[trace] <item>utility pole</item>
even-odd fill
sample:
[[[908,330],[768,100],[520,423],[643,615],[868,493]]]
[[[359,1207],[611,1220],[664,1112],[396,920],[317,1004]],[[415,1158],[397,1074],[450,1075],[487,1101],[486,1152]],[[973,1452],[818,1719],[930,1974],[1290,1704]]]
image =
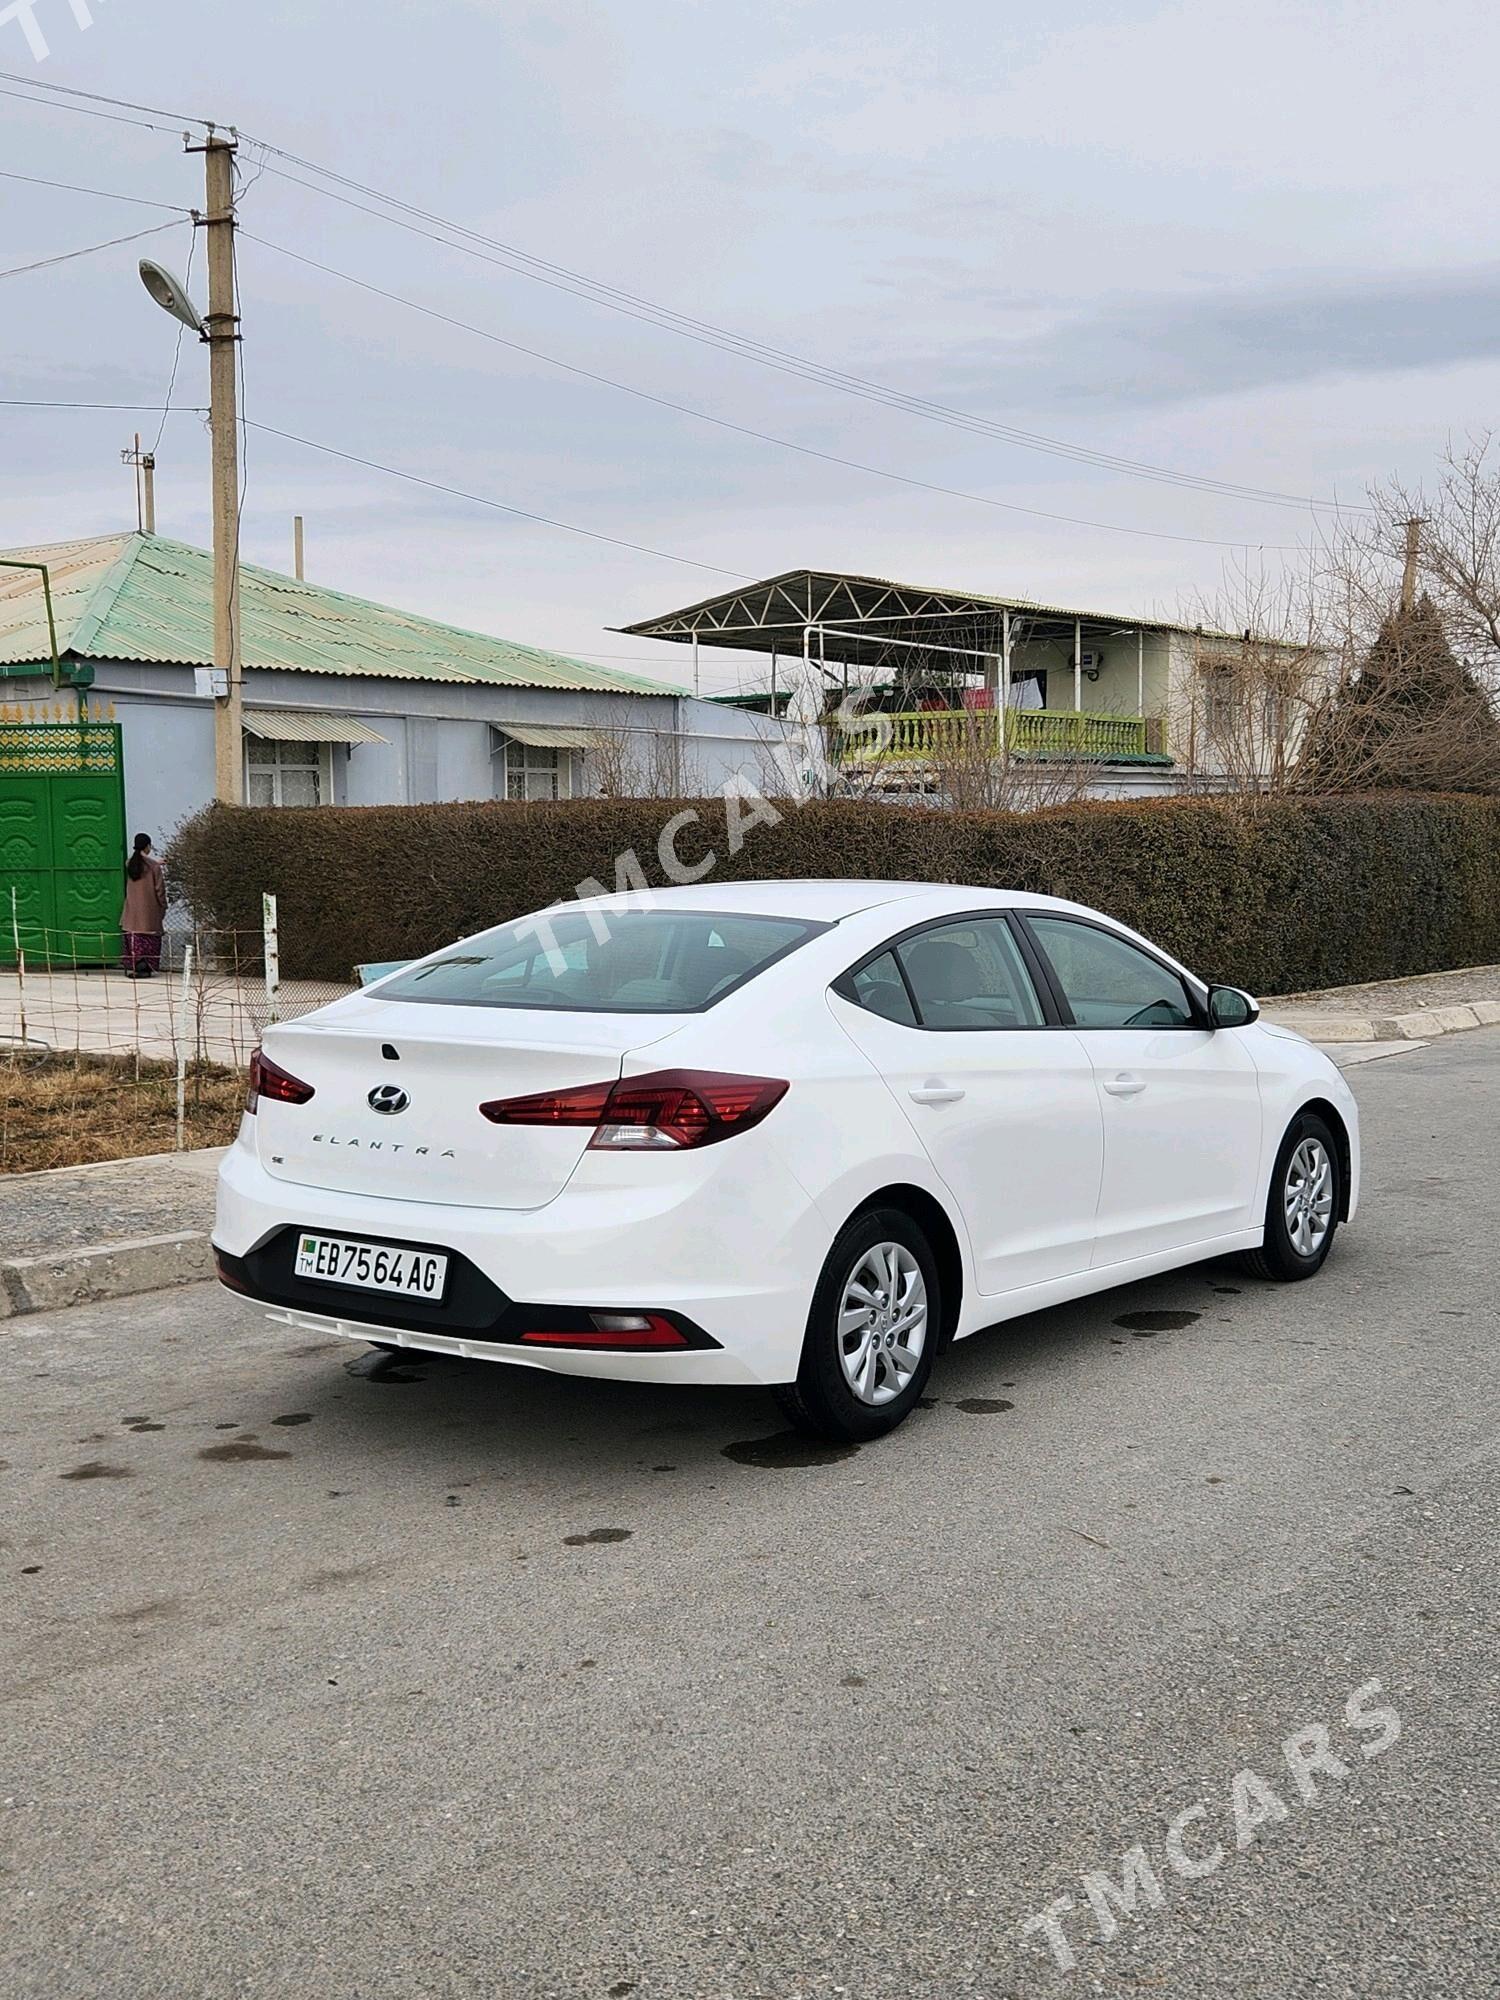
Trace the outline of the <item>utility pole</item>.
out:
[[[122,461],[136,468],[136,486],[138,529],[150,534],[155,534],[154,480],[155,462],[154,453],[142,451],[140,434],[136,433],[133,449],[121,452]]]
[[[1420,517],[1410,517],[1405,523],[1405,553],[1400,598],[1401,610],[1409,612],[1415,607],[1420,547],[1420,530],[1423,523]]]
[[[294,517],[294,573],[297,580],[304,580],[304,518],[299,514]]]
[[[207,238],[208,302],[204,336],[210,347],[210,409],[213,552],[214,669],[222,678],[223,692],[214,699],[216,796],[219,803],[243,804],[243,682],[240,637],[238,425],[236,376],[239,335],[235,295],[235,214],[233,177],[238,138],[211,129],[204,145],[187,148],[205,154],[206,208],[200,221]]]

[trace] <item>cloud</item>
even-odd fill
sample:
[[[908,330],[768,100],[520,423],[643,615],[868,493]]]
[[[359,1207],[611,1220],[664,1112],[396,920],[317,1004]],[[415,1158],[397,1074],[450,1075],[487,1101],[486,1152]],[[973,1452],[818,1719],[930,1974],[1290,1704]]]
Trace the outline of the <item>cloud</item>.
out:
[[[942,396],[980,408],[1089,406],[1120,409],[1174,404],[1336,378],[1378,376],[1408,370],[1439,368],[1500,356],[1500,266],[1473,271],[1315,287],[1210,292],[1109,301],[1093,314],[1065,318],[1020,340],[991,345],[971,340],[912,366],[910,372]],[[1009,314],[1018,302],[1008,295],[995,302]],[[978,304],[981,288],[969,288],[967,304]]]

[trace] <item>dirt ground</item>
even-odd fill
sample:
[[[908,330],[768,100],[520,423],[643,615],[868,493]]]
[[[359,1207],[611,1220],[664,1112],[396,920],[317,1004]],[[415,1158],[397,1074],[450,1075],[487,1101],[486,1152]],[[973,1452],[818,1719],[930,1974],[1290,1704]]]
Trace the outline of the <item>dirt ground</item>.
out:
[[[50,1058],[12,1057],[0,1062],[0,1173],[19,1173],[170,1151],[176,1148],[176,1077],[171,1065],[68,1056]],[[185,1145],[191,1148],[225,1145],[233,1139],[244,1097],[244,1075],[240,1069],[205,1065],[194,1068],[187,1077]]]

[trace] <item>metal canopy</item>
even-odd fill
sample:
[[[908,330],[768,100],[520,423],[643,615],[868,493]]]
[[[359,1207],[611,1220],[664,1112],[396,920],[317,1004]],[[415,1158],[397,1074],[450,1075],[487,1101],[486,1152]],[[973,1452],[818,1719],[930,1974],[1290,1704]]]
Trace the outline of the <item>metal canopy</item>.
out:
[[[983,593],[928,587],[846,573],[794,570],[619,629],[626,635],[767,653],[802,655],[809,628],[814,628],[810,652],[820,661],[868,667],[915,642],[931,648],[935,660],[941,649],[953,648],[952,671],[978,671],[977,660],[964,667],[956,655],[1001,652],[1003,625],[1009,620],[1012,644],[1058,639],[1071,646],[1076,633],[1192,632],[1198,629],[1172,621],[1090,611]]]
[[[599,733],[586,727],[512,722],[497,722],[492,726],[504,736],[528,747],[576,750],[588,750],[597,744]]]
[[[387,744],[389,739],[361,721],[351,717],[306,711],[247,709],[243,713],[243,727],[246,734],[263,740],[340,744],[344,745]]]

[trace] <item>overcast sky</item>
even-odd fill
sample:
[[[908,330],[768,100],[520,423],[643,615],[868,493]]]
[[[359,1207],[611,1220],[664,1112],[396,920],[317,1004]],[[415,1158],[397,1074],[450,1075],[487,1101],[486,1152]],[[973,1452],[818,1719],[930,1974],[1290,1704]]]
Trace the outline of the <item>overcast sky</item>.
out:
[[[0,23],[0,69],[225,123],[566,269],[796,356],[988,419],[1112,455],[1293,495],[1358,501],[1371,478],[1423,475],[1446,435],[1495,422],[1500,385],[1500,255],[1495,246],[1493,79],[1500,66],[1500,14],[1491,1],[1117,0],[816,0],[455,0],[427,12],[389,0],[89,0],[82,31],[67,0],[32,0],[49,55],[35,63],[19,21]],[[814,564],[1120,610],[1173,610],[1215,586],[1227,555],[1306,539],[1306,512],[1125,477],[891,409],[721,351],[304,191],[243,145],[246,231],[573,366],[754,430],[994,502],[1184,538],[1169,540],[1049,521],[822,462],[633,397],[363,292],[248,239],[240,246],[247,416],[262,424],[690,562],[636,553],[535,525],[251,432],[244,556],[290,570],[292,514],[306,515],[309,575],[334,586],[512,637],[680,677],[684,656],[604,629],[702,597],[732,579]],[[175,342],[133,275],[142,252],[182,269],[192,233],[185,224],[151,241],[0,281],[4,397],[162,403]],[[133,527],[134,491],[118,452],[153,415],[0,409],[0,545]],[[181,205],[201,202],[201,163],[175,135],[0,97],[0,169]],[[0,271],[152,225],[151,210],[0,178]],[[197,417],[168,419],[159,453],[158,529],[208,542],[206,448]],[[204,354],[183,342],[175,400],[206,402]],[[741,663],[704,657],[708,685],[732,686]]]

